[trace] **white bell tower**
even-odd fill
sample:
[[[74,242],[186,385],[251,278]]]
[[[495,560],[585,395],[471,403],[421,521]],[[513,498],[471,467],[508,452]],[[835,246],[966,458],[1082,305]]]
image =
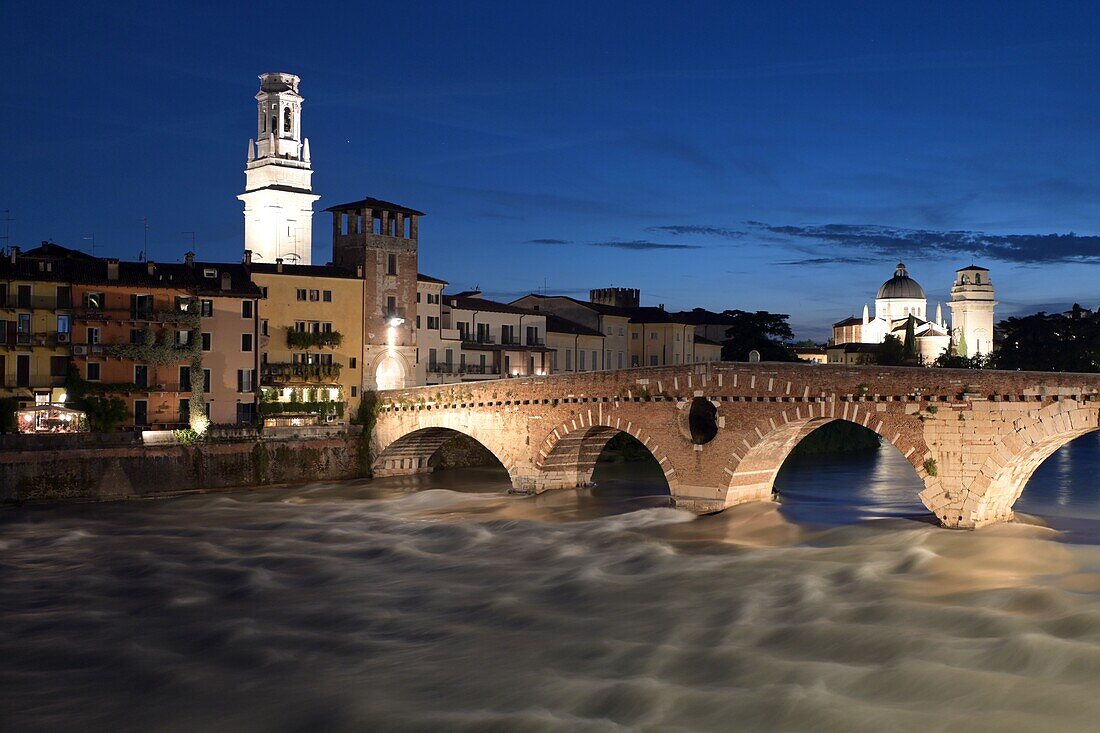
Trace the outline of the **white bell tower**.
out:
[[[956,353],[961,356],[969,358],[978,354],[989,355],[993,352],[994,308],[997,303],[994,299],[994,289],[987,268],[972,265],[957,271],[948,306],[951,310],[952,330]]]
[[[309,141],[301,135],[301,108],[303,99],[299,92],[299,76],[286,73],[265,73],[260,76],[260,89],[256,96],[258,104],[257,137],[249,140],[246,171],[246,191],[237,198],[244,202],[245,236],[244,249],[251,250],[254,261],[273,264],[278,257],[291,264],[311,264],[313,203],[321,197],[312,193]]]

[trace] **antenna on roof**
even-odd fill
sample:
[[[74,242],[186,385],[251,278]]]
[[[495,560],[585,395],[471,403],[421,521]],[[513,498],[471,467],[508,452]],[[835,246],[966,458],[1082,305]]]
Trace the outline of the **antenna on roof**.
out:
[[[10,245],[10,223],[15,220],[11,217],[9,208],[3,211],[3,217],[0,221],[4,221],[4,233],[2,237],[4,249]]]
[[[147,257],[148,236],[149,226],[148,221],[146,216],[142,216],[142,223],[144,232],[143,249],[139,258],[139,261],[146,261]]]
[[[189,235],[191,240],[191,246],[189,251],[193,253],[196,251],[196,233],[193,231],[186,231],[181,233],[184,235]]]
[[[96,255],[96,248],[95,237],[94,233],[92,233],[83,237],[83,240],[91,242],[90,249],[90,253],[94,258]]]

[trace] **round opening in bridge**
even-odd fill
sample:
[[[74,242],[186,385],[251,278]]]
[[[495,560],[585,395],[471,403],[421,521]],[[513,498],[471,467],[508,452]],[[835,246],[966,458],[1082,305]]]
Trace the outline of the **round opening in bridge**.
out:
[[[691,401],[688,413],[688,425],[691,441],[698,446],[711,442],[718,433],[717,416],[717,409],[711,401],[702,397],[696,397]]]

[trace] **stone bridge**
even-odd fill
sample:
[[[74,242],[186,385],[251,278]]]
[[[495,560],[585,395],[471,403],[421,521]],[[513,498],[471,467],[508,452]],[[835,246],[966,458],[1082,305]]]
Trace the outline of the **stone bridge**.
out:
[[[676,505],[699,513],[715,512],[740,503],[772,498],[775,476],[795,445],[816,428],[837,419],[863,425],[894,446],[912,465],[925,484],[919,498],[945,527],[972,528],[1012,518],[1012,507],[1034,470],[1061,445],[1098,428],[1100,416],[1100,375],[765,363],[715,363],[696,365],[633,369],[414,388],[384,392],[373,440],[375,476],[388,476],[430,472],[432,455],[458,432],[474,438],[492,452],[507,470],[516,491],[531,492],[586,486],[605,443],[620,431],[641,441],[659,462]]]

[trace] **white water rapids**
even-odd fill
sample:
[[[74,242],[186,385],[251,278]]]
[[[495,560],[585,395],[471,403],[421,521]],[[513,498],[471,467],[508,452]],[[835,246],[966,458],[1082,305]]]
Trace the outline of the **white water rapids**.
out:
[[[944,530],[923,521],[903,464],[881,453],[863,462],[813,457],[783,472],[784,504],[756,504],[701,518],[660,506],[660,499],[620,500],[593,492],[558,492],[534,498],[507,495],[498,475],[475,470],[440,473],[428,479],[327,484],[146,502],[7,509],[0,513],[0,729],[16,731],[623,731],[1100,731],[1100,523],[1096,490],[1100,440],[1044,467],[1035,502],[1049,517],[970,532]]]

